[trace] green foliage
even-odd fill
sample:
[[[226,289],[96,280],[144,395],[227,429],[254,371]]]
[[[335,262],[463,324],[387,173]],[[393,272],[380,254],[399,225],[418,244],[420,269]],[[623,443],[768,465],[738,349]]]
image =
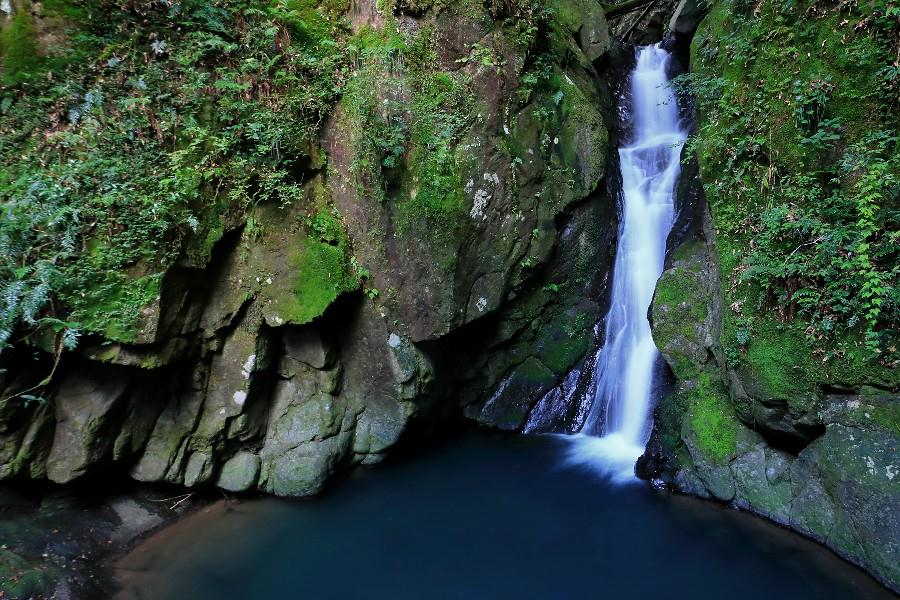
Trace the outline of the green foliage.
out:
[[[468,78],[461,72],[444,72],[436,69],[437,59],[431,27],[425,27],[412,37],[363,29],[351,45],[359,66],[346,88],[343,103],[350,121],[354,159],[352,167],[360,193],[384,203],[391,195],[398,204],[402,226],[425,219],[436,233],[451,232],[463,207],[463,196],[458,145],[474,118]]]
[[[31,69],[28,88],[2,93],[0,135],[0,245],[4,259],[0,266],[0,349],[16,331],[57,330],[71,345],[82,330],[123,342],[138,341],[147,307],[158,297],[161,273],[181,257],[201,267],[222,234],[240,225],[256,203],[271,202],[283,207],[302,201],[303,170],[319,159],[314,147],[319,127],[340,94],[347,62],[337,40],[344,32],[340,2],[227,0],[215,3],[188,0],[179,3],[147,5],[107,1],[70,6],[67,2],[49,3],[45,9],[72,19],[68,53],[86,60],[45,62],[11,71],[15,50],[33,38],[26,21],[3,32],[6,75]],[[317,273],[345,259],[328,241],[308,248],[310,270]],[[323,297],[346,284],[340,277]]]
[[[855,362],[860,355],[886,367],[898,364],[897,332],[900,327],[900,213],[898,207],[900,160],[897,77],[891,68],[897,53],[898,14],[879,4],[831,7],[829,3],[786,3],[768,0],[748,6],[732,1],[718,3],[696,36],[693,49],[694,74],[680,79],[676,87],[696,93],[702,126],[690,146],[698,151],[714,217],[730,314],[726,315],[726,351],[731,361],[750,360],[761,372],[782,373],[769,349],[785,350],[784,337],[805,339],[783,363],[807,363],[810,350],[821,359]],[[784,380],[770,382],[785,394],[794,374],[784,373]]]

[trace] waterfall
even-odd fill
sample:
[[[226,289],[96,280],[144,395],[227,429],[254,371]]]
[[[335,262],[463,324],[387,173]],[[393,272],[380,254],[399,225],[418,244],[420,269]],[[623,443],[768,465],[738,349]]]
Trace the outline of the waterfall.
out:
[[[675,187],[680,173],[680,152],[687,135],[680,122],[677,103],[666,75],[671,55],[657,45],[637,48],[637,64],[630,77],[630,106],[625,107],[632,116],[630,143],[619,149],[622,184],[622,209],[609,310],[605,318],[605,339],[597,358],[593,381],[593,402],[580,434],[575,436],[570,457],[573,462],[587,464],[617,479],[634,479],[634,465],[644,450],[651,428],[653,370],[660,355],[653,341],[647,315],[657,281],[663,271],[666,241],[673,224]]]

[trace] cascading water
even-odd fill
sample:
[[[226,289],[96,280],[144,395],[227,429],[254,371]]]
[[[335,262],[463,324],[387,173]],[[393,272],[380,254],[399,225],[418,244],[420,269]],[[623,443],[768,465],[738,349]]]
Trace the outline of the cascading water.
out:
[[[680,122],[678,107],[667,76],[671,55],[657,45],[638,48],[636,66],[630,77],[630,111],[633,118],[631,143],[619,149],[622,184],[622,218],[620,223],[610,307],[605,319],[605,341],[598,354],[593,380],[593,403],[579,435],[575,436],[570,458],[573,462],[588,464],[619,480],[634,478],[634,464],[643,452],[650,434],[651,394],[654,366],[660,356],[653,340],[647,315],[657,281],[663,270],[666,241],[673,224],[675,187],[680,173],[680,152],[687,135]]]

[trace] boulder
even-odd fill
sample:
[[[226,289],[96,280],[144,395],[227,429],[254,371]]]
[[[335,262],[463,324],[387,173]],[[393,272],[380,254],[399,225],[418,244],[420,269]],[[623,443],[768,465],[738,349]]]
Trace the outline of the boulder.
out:
[[[229,459],[222,467],[216,483],[217,487],[233,492],[244,492],[253,488],[257,482],[260,470],[260,458],[255,454],[242,450]]]
[[[709,12],[710,4],[711,0],[680,0],[673,13],[669,23],[669,31],[679,36],[692,37],[700,23]]]
[[[120,410],[124,408],[130,380],[124,373],[113,371],[101,373],[89,368],[72,371],[63,380],[53,400],[56,410],[56,426],[51,448],[47,461],[47,478],[57,483],[66,483],[83,475],[95,464],[108,457],[113,448],[115,428],[119,425]]]

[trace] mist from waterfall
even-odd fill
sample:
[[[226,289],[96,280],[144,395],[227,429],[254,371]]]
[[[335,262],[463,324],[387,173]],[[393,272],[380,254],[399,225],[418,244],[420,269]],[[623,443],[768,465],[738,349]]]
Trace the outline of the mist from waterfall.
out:
[[[605,341],[598,354],[592,383],[593,399],[590,411],[579,434],[574,437],[569,459],[574,463],[586,464],[618,480],[633,480],[635,463],[643,452],[651,431],[653,370],[660,355],[653,340],[647,315],[657,282],[663,270],[666,242],[674,220],[674,195],[680,172],[680,152],[687,135],[680,122],[678,106],[667,76],[671,54],[657,45],[637,48],[637,63],[630,77],[630,103],[626,108],[632,117],[630,143],[619,149],[622,184],[622,209],[609,310],[605,318]]]

